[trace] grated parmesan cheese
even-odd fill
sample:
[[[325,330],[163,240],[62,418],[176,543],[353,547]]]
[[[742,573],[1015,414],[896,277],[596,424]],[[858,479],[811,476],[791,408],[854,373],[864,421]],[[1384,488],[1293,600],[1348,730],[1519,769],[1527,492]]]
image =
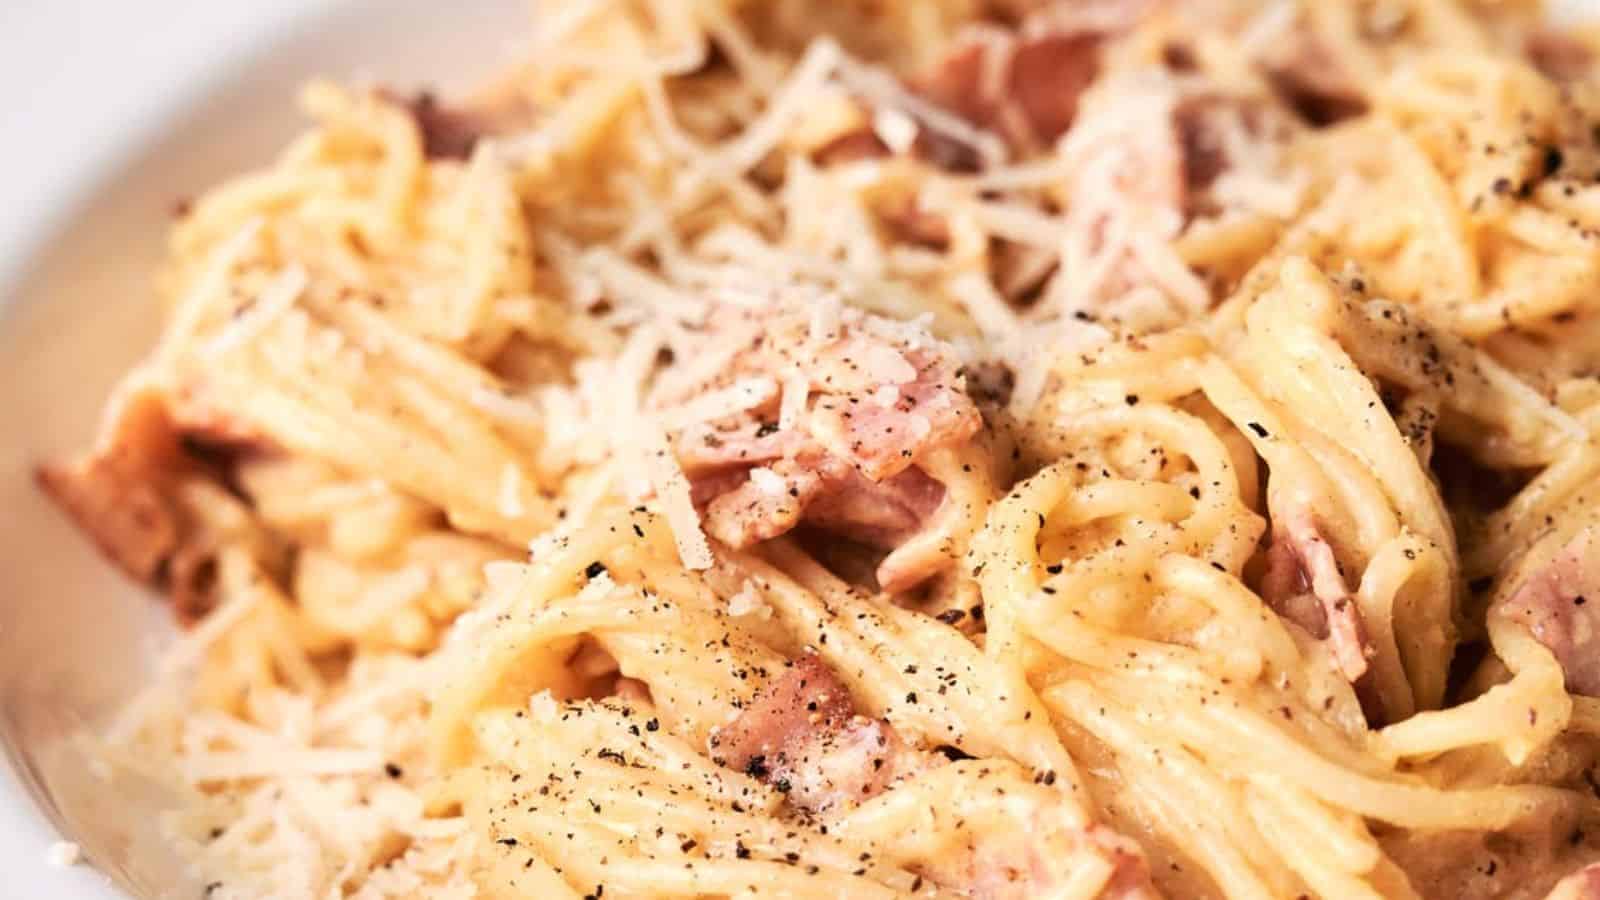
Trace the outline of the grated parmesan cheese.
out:
[[[742,378],[730,386],[701,395],[686,403],[657,412],[656,417],[661,426],[669,431],[685,428],[697,423],[714,421],[760,407],[771,401],[778,393],[777,385],[771,378],[763,377]]]
[[[713,558],[710,546],[701,527],[700,518],[692,503],[689,481],[679,464],[659,426],[648,420],[638,420],[636,429],[644,467],[674,538],[681,560],[687,569],[702,570],[712,567]]]
[[[880,108],[874,115],[872,123],[874,134],[896,155],[904,155],[910,152],[916,140],[918,128],[914,120],[900,111],[890,108]]]
[[[770,618],[771,610],[764,598],[751,580],[745,579],[740,588],[728,601],[728,613],[735,617],[740,617],[755,614],[762,618]]]
[[[499,390],[484,388],[475,388],[468,396],[468,401],[472,406],[508,424],[541,425],[549,420],[535,403],[528,400],[511,396]]]
[[[822,294],[812,305],[808,333],[809,341],[816,346],[838,339],[840,328],[841,301],[837,293],[829,291]]]
[[[771,469],[766,467],[757,467],[750,470],[749,475],[751,482],[763,493],[774,496],[783,494],[787,489],[787,484],[783,478]]]
[[[508,462],[502,468],[498,497],[498,506],[500,514],[509,519],[521,518],[526,512],[522,499],[522,474],[516,465]]]
[[[228,322],[200,351],[203,356],[213,358],[250,343],[296,302],[309,284],[309,276],[302,266],[295,264],[287,268],[276,277],[260,292],[251,305]]]
[[[784,380],[782,397],[780,403],[780,411],[779,426],[780,430],[792,430],[798,427],[805,413],[810,390],[810,379],[803,375],[794,375]]]

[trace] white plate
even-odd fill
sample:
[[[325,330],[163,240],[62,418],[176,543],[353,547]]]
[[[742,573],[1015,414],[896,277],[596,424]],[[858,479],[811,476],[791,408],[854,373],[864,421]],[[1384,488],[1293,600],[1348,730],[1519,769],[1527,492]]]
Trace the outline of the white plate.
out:
[[[296,87],[313,74],[378,78],[399,88],[468,86],[510,61],[529,27],[529,5],[521,0],[466,0],[447,4],[422,0],[196,0],[8,0],[0,3],[0,82],[9,85],[0,120],[0,405],[0,718],[0,738],[14,765],[0,765],[0,896],[53,900],[106,900],[123,895],[110,880],[142,897],[199,897],[202,886],[185,882],[154,830],[152,793],[139,785],[100,783],[59,740],[77,726],[102,720],[142,678],[157,642],[169,633],[157,605],[111,572],[32,488],[31,466],[43,456],[82,446],[91,434],[96,410],[115,378],[149,347],[157,327],[150,284],[173,205],[236,171],[267,161],[297,130]],[[47,849],[64,834],[79,842],[95,867],[55,868],[46,863]]]

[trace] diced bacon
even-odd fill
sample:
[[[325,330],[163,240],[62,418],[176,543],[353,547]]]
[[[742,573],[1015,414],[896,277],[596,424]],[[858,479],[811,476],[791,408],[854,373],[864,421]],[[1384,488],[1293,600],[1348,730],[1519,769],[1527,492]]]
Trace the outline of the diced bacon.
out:
[[[1360,612],[1351,594],[1333,551],[1308,512],[1297,511],[1276,522],[1273,541],[1267,552],[1267,563],[1261,586],[1262,597],[1279,615],[1299,625],[1314,637],[1326,643],[1341,674],[1352,684],[1366,672],[1373,649],[1367,638]]]
[[[1192,191],[1199,191],[1209,187],[1228,166],[1227,149],[1215,129],[1209,127],[1210,114],[1216,104],[1199,100],[1179,104],[1176,114],[1178,134],[1183,151],[1184,176],[1187,187]]]
[[[1545,900],[1600,900],[1600,862],[1587,866],[1563,878],[1546,896]]]
[[[1091,33],[1049,34],[1020,41],[1013,52],[1007,82],[1008,91],[1014,96],[1034,137],[1044,144],[1052,142],[1067,130],[1074,118],[1079,97],[1097,74],[1099,37]]]
[[[888,408],[856,394],[829,397],[815,403],[810,431],[830,453],[852,461],[869,479],[882,480],[907,469],[924,447],[957,444],[974,436],[982,426],[981,416],[955,379],[954,368],[931,354],[912,354],[918,363],[914,380],[900,385],[898,399]]]
[[[815,315],[790,312],[730,311],[724,319],[742,316],[761,321],[760,337],[735,356],[720,381],[761,377],[785,384],[784,396],[810,399],[777,416],[773,399],[714,421],[688,424],[673,437],[675,452],[692,485],[692,496],[709,535],[738,549],[784,534],[803,522],[878,549],[892,551],[924,530],[943,502],[945,487],[919,467],[927,452],[971,440],[982,427],[982,418],[966,389],[953,349],[933,339],[920,327],[874,319],[854,309],[827,313],[827,327],[818,329]],[[886,574],[896,590],[912,587],[950,564],[950,555],[895,558]],[[674,409],[697,409],[693,399],[674,398]],[[715,383],[697,389],[716,392]]]
[[[710,425],[701,424],[685,429],[675,443],[675,451],[686,472],[697,479],[701,473],[736,466],[759,465],[776,459],[799,456],[815,447],[814,441],[802,431],[779,431],[774,423],[753,422],[722,430]]]
[[[182,514],[168,494],[171,470],[180,453],[160,398],[148,391],[125,398],[112,421],[111,430],[93,454],[67,465],[40,465],[37,474],[40,484],[96,542],[104,553],[134,578],[153,582],[180,544],[183,529]]]
[[[169,589],[179,621],[192,622],[204,614],[210,606],[211,556],[209,545],[176,498],[177,486],[183,478],[197,473],[200,464],[183,450],[180,430],[168,412],[161,393],[152,386],[135,385],[115,397],[97,446],[91,453],[68,464],[42,464],[35,473],[39,484],[112,561],[135,579]]]
[[[1589,45],[1556,27],[1545,27],[1536,30],[1526,38],[1525,53],[1539,71],[1552,79],[1565,81],[1581,79],[1593,70],[1595,59],[1594,51]]]
[[[806,520],[823,528],[868,545],[887,549],[901,544],[919,529],[927,518],[933,515],[943,501],[945,490],[942,484],[915,468],[910,468],[878,484],[847,468],[845,476],[815,500],[806,511]]]
[[[813,154],[814,161],[821,166],[843,165],[864,160],[885,158],[891,155],[891,151],[870,128],[863,127],[845,133],[819,148]]]
[[[921,205],[915,197],[908,198],[885,209],[882,213],[884,223],[897,239],[903,242],[939,250],[945,249],[951,240],[949,224],[945,216],[928,210]]]
[[[1325,126],[1365,113],[1368,103],[1358,83],[1338,63],[1335,57],[1309,29],[1297,29],[1283,39],[1272,43],[1266,50],[1263,63],[1269,82],[1282,99],[1310,124]]]
[[[1496,613],[1527,627],[1538,641],[1550,649],[1565,672],[1567,688],[1578,694],[1600,697],[1600,542],[1592,526],[1581,531],[1549,562],[1529,576],[1501,606]]]
[[[823,475],[788,461],[780,461],[768,470],[784,481],[785,491],[771,492],[746,473],[741,473],[741,484],[713,499],[706,506],[703,520],[707,532],[718,540],[735,548],[743,548],[784,534],[799,524],[808,504],[826,487]]]
[[[423,91],[407,97],[383,89],[379,96],[406,109],[415,122],[423,144],[424,154],[431,159],[465,160],[470,157],[477,144],[483,137],[512,131],[531,122],[531,112],[520,98],[510,96],[478,104],[443,104],[431,92]]]
[[[715,731],[710,740],[710,755],[717,763],[767,781],[783,791],[794,806],[818,814],[871,797],[889,788],[896,780],[933,764],[933,756],[909,749],[887,722],[856,715],[849,691],[832,670],[815,655],[806,654],[768,684],[731,722]]]
[[[915,85],[925,97],[981,127],[1001,133],[1017,147],[1039,149],[1048,146],[1068,129],[1076,113],[1079,98],[1098,72],[1099,35],[1086,31],[1048,32],[1026,37],[987,36],[961,44]]]
[[[917,469],[909,469],[879,483],[870,480],[834,456],[808,460],[781,460],[765,471],[781,480],[782,490],[775,490],[753,476],[707,503],[704,517],[707,531],[724,543],[740,549],[785,533],[804,521],[872,547],[892,549],[912,537],[943,502],[944,486]]]

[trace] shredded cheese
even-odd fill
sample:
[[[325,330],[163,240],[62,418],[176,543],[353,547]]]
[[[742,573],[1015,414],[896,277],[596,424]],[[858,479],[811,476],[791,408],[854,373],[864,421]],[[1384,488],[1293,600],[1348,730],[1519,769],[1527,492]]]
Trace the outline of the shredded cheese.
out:
[[[637,429],[645,469],[673,536],[683,565],[692,570],[703,570],[712,567],[713,558],[710,546],[701,527],[699,515],[692,502],[689,482],[658,425],[650,421],[640,420]]]

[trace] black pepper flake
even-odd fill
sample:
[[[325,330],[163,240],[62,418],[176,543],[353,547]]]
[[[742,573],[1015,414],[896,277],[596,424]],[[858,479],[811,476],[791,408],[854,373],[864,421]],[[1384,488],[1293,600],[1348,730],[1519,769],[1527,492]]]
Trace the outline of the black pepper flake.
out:
[[[597,560],[592,562],[586,567],[585,572],[586,577],[590,579],[596,578],[607,571],[606,566],[601,562]]]
[[[394,763],[390,762],[385,763],[384,770],[388,777],[395,779],[400,778],[403,774],[402,768]]]
[[[1269,432],[1260,424],[1254,421],[1247,423],[1248,427],[1259,437],[1264,439],[1269,436]]]
[[[1543,158],[1543,166],[1545,177],[1551,176],[1559,171],[1564,161],[1564,155],[1558,147],[1551,146],[1546,148]]]
[[[519,843],[518,839],[513,837],[509,837],[505,838],[497,839],[497,843],[507,847],[516,847]]]

